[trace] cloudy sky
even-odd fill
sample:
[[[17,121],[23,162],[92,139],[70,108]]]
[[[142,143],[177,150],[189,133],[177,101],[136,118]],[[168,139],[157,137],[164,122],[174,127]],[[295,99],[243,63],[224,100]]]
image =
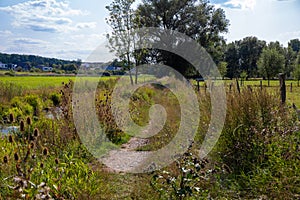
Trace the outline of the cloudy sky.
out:
[[[105,24],[105,19],[108,15],[105,6],[110,4],[111,0],[74,0],[70,1],[62,0],[0,0],[0,52],[11,53],[31,54],[66,59],[79,59],[86,60],[93,50],[105,41],[105,33],[109,32],[110,28]],[[285,47],[290,39],[300,38],[300,24],[298,21],[300,18],[300,0],[210,0],[217,7],[222,7],[225,11],[227,17],[230,21],[229,33],[224,36],[228,42],[241,39],[247,36],[256,36],[260,39],[268,41],[280,41]]]

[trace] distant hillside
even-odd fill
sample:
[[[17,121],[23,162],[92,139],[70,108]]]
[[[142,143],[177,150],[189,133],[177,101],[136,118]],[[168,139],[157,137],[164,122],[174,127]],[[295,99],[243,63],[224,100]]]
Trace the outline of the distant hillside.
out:
[[[12,54],[0,53],[0,62],[7,64],[15,64],[19,65],[21,63],[26,63],[30,65],[30,66],[34,66],[43,65],[52,67],[60,65],[61,66],[69,64],[75,64],[78,66],[80,66],[81,62],[81,60],[73,61],[58,59],[54,58],[49,58],[33,55],[28,55]]]

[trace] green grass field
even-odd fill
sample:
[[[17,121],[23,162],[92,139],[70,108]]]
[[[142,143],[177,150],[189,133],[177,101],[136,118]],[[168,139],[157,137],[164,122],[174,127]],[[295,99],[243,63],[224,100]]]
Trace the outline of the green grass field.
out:
[[[0,81],[12,83],[25,89],[34,89],[53,88],[61,86],[63,82],[66,83],[70,80],[76,81],[76,77],[69,76],[57,76],[59,77],[53,76],[18,76],[12,77],[4,76],[0,77]],[[297,86],[297,81],[288,80],[286,81],[287,95],[287,103],[290,104],[295,103],[300,108],[300,87]],[[259,87],[261,81],[255,80],[257,81],[245,81],[243,87],[247,87],[248,85],[254,87]],[[279,81],[277,80],[270,81],[270,85],[269,89],[275,91],[279,90]],[[83,79],[87,79],[91,81],[107,80],[113,78],[117,77],[86,77]],[[235,80],[225,80],[225,84],[229,87],[230,83],[235,83]],[[138,81],[144,81],[150,77],[145,76],[141,76]],[[269,88],[267,87],[268,83],[267,80],[263,80],[263,86]],[[292,83],[292,91],[289,89]],[[194,80],[193,84],[196,85],[196,83]],[[201,82],[201,86],[203,86],[203,82]]]
[[[70,81],[70,80],[75,81],[76,77],[70,77],[64,76],[60,77],[40,76],[20,76],[10,77],[4,76],[6,77],[0,77],[0,81],[6,82],[13,83],[25,89],[35,89],[50,88],[54,88],[62,85],[63,82],[66,83]],[[100,77],[102,78],[96,77],[87,77],[83,79],[93,80],[91,81],[107,80],[113,77]]]

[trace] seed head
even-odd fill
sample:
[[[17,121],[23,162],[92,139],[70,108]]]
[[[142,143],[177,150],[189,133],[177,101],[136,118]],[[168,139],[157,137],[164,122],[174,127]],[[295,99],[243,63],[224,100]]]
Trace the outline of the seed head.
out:
[[[43,155],[47,156],[49,152],[48,149],[49,148],[44,148],[43,151]]]
[[[57,157],[55,160],[56,165],[60,164],[59,163],[59,159]]]
[[[9,116],[9,119],[12,124],[14,121],[14,116],[12,112]]]
[[[15,153],[14,156],[15,161],[19,161],[19,157],[18,153]]]
[[[13,143],[13,139],[12,135],[9,135],[8,139],[9,143]]]
[[[30,143],[30,148],[33,149],[34,149],[35,145],[35,143],[33,142]]]
[[[28,125],[31,125],[32,123],[32,121],[30,117],[27,117],[26,121]]]
[[[3,159],[3,161],[5,164],[8,163],[8,156],[6,154]]]
[[[43,168],[44,166],[44,164],[42,163],[40,163],[40,168]]]
[[[39,130],[36,128],[35,128],[33,133],[34,137],[38,137],[39,135]]]
[[[25,124],[23,120],[20,122],[20,131],[23,132],[25,131]]]

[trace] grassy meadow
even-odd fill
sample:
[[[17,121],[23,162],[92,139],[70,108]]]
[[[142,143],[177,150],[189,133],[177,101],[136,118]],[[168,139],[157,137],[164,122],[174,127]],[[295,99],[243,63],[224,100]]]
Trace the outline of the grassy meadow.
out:
[[[260,81],[245,81],[239,94],[235,81],[226,80],[227,102],[227,113],[224,128],[217,144],[209,155],[203,159],[198,158],[198,152],[210,123],[210,97],[202,82],[200,90],[197,94],[201,117],[199,126],[193,143],[184,155],[165,168],[150,173],[138,174],[121,173],[112,171],[92,156],[79,137],[73,121],[72,95],[75,77],[60,77],[20,76],[12,77],[0,76],[0,126],[14,126],[19,128],[0,138],[0,199],[192,199],[300,199],[300,151],[299,147],[300,139],[299,120],[296,112],[291,106],[294,102],[300,109],[300,89],[295,82],[287,81],[287,105],[280,105],[279,80],[271,81],[271,87],[267,87],[267,81],[263,81],[263,90],[259,88]],[[162,148],[174,138],[180,121],[180,106],[176,97],[166,88],[155,85],[146,85],[135,92],[130,98],[129,110],[132,118],[137,124],[146,125],[149,120],[148,113],[151,105],[160,104],[165,108],[168,117],[162,130],[157,134],[149,138],[149,143],[136,151],[152,151]],[[86,77],[90,81],[99,81],[95,97],[96,113],[100,125],[105,131],[107,138],[119,148],[132,137],[118,128],[111,109],[111,96],[118,78],[112,77]],[[60,116],[47,117],[47,112],[54,112],[59,107],[61,111]],[[100,141],[91,139],[90,144],[96,147]],[[82,117],[87,119],[90,124],[89,113],[82,113]],[[141,77],[142,82],[154,77]],[[290,92],[290,83],[293,83],[293,88]]]

